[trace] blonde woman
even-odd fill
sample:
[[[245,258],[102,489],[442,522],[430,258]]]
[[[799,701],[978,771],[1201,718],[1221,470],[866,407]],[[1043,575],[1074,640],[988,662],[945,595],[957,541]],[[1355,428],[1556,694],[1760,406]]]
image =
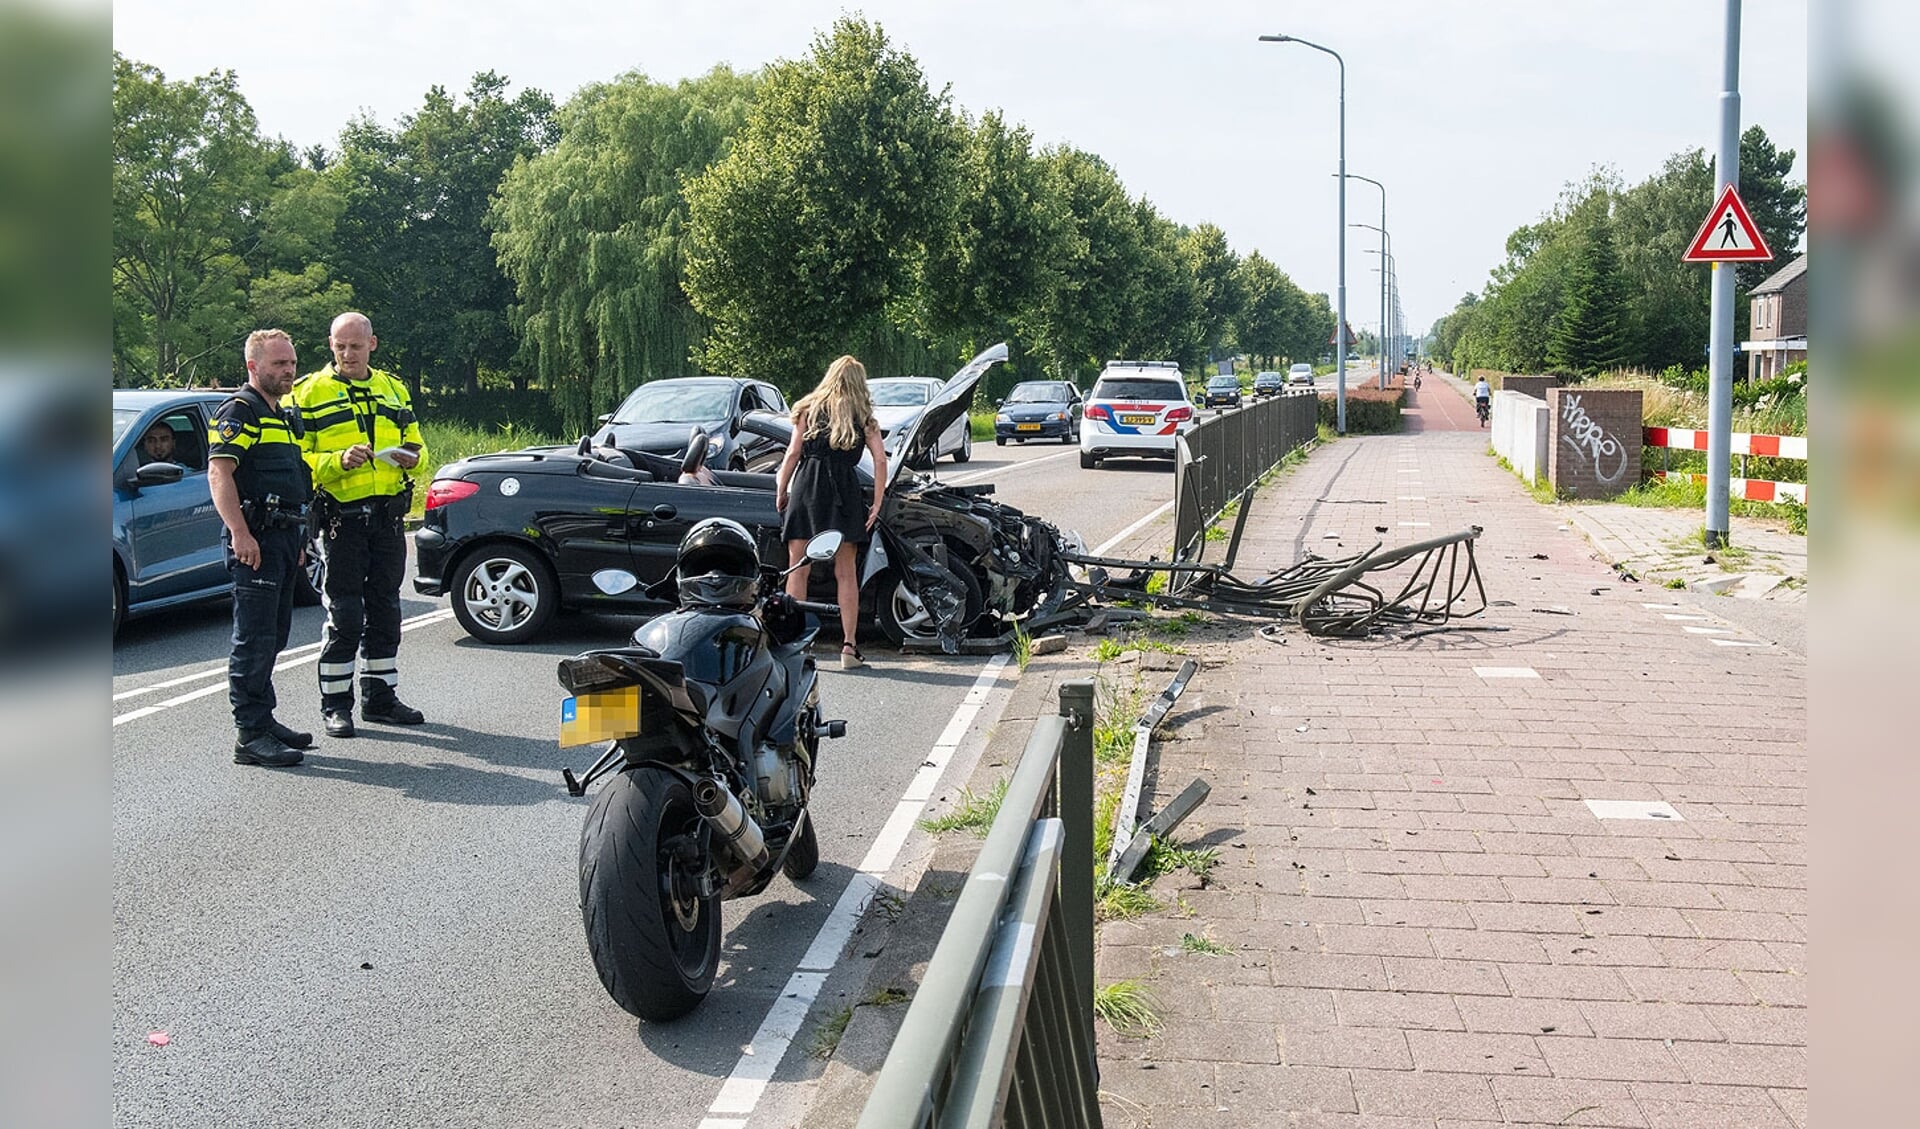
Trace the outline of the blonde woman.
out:
[[[853,356],[843,355],[829,366],[820,384],[793,406],[793,437],[777,475],[775,506],[783,515],[782,536],[788,542],[790,566],[802,563],[807,541],[826,530],[838,530],[844,539],[833,561],[844,640],[841,656],[843,670],[857,669],[866,663],[856,644],[859,610],[856,553],[879,516],[887,480],[887,467],[880,429],[874,417],[864,366]],[[864,504],[856,469],[863,448],[871,454],[875,482],[870,504]],[[796,599],[805,599],[811,568],[799,568],[787,578],[787,592]]]

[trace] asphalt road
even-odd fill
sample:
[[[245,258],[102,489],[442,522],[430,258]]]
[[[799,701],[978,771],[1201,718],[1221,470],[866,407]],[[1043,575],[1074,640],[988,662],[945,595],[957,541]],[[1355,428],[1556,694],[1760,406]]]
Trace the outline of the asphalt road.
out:
[[[725,962],[715,994],[687,1021],[643,1027],[605,997],[585,952],[578,913],[575,849],[587,800],[567,797],[557,772],[592,759],[589,750],[557,750],[555,658],[622,640],[641,620],[561,616],[535,644],[492,649],[467,639],[440,601],[406,593],[401,694],[430,718],[417,730],[365,725],[356,740],[322,740],[299,770],[234,767],[224,680],[228,611],[221,601],[127,624],[113,652],[115,1123],[122,1126],[697,1126],[911,780],[985,666],[983,658],[877,654],[869,671],[822,676],[828,714],[849,719],[850,737],[827,746],[816,803],[823,864],[803,886],[778,879],[764,895],[727,904]],[[967,465],[940,464],[942,478],[997,483],[997,498],[1075,529],[1096,548],[1172,499],[1171,463],[1117,462],[1084,472],[1067,444],[987,445]],[[318,729],[314,665],[322,612],[301,608],[277,681],[283,721]],[[992,725],[1004,688],[973,721],[974,743]]]

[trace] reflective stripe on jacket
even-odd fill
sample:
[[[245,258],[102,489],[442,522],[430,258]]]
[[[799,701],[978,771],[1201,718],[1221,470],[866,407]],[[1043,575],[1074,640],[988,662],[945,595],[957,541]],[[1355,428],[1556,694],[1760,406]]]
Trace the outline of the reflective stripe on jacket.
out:
[[[341,455],[358,443],[369,443],[375,452],[398,445],[417,445],[422,470],[428,457],[406,386],[390,374],[373,368],[367,380],[358,382],[343,379],[329,366],[300,378],[289,397],[298,406],[305,428],[302,450],[312,471],[315,486],[343,504],[403,491],[411,473],[377,458],[349,471],[342,466]]]

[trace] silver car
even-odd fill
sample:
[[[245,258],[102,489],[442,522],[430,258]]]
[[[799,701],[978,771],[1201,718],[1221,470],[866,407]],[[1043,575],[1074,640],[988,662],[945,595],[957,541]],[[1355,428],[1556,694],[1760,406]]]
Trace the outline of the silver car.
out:
[[[874,409],[889,451],[893,451],[892,437],[902,433],[906,423],[916,417],[943,385],[943,381],[931,378],[905,377],[872,380],[868,383]],[[957,464],[970,460],[972,443],[969,414],[963,414],[941,434],[928,459],[928,464],[950,454]]]

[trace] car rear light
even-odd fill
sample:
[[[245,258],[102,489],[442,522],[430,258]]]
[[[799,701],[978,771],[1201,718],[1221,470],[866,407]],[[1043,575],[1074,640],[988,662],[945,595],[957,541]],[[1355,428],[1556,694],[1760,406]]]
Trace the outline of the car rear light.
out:
[[[479,484],[471,481],[454,479],[436,479],[431,482],[426,493],[424,509],[429,511],[475,494],[479,489]]]
[[[1185,406],[1170,409],[1165,417],[1165,422],[1179,422],[1190,420],[1193,415],[1192,408]]]
[[[1084,418],[1098,420],[1111,421],[1112,417],[1108,408],[1104,405],[1089,405],[1084,411]]]

